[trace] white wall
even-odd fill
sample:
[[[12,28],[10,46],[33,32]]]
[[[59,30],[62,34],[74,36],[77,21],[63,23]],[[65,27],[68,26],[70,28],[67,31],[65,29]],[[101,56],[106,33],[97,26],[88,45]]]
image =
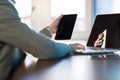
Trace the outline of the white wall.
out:
[[[50,0],[33,0],[33,6],[32,11],[33,9],[32,16],[31,21],[32,19],[31,23],[32,21],[31,25],[32,23],[32,28],[37,31],[38,31],[43,28],[47,26],[50,22],[51,21],[50,12]]]

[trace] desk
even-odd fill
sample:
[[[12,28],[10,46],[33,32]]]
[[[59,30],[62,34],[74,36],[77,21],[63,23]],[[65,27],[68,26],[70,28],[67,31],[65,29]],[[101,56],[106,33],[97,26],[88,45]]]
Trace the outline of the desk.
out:
[[[105,59],[99,59],[91,58],[90,56],[80,55],[68,57],[62,59],[50,60],[38,60],[30,55],[27,55],[26,59],[21,64],[19,68],[17,69],[12,78],[12,80],[120,80],[120,76],[119,78],[120,72],[120,60],[119,58],[111,59],[113,58]]]

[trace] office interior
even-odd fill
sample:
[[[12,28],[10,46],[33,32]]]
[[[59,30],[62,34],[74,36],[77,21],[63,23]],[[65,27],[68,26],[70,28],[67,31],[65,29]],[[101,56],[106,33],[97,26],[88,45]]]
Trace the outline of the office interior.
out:
[[[96,15],[101,14],[109,14],[120,13],[120,8],[119,10],[120,4],[119,6],[120,1],[118,0],[17,0],[16,3],[16,7],[23,22],[27,23],[32,29],[38,32],[43,28],[49,25],[55,18],[61,14],[72,14],[77,13],[78,15],[76,22],[71,39],[72,40],[83,40],[87,41],[89,37],[90,33],[91,30],[94,23],[94,21],[96,17]],[[22,7],[21,5],[22,3]],[[54,37],[53,38],[54,40]]]
[[[22,22],[26,23],[31,28],[37,32],[50,24],[55,18],[61,14],[72,14],[77,13],[78,15],[75,26],[73,32],[71,40],[83,40],[87,42],[88,39],[95,19],[97,14],[109,14],[120,13],[120,8],[119,10],[120,4],[119,6],[120,0],[16,0],[16,9],[17,9],[22,20]],[[114,56],[112,55],[108,56],[108,59],[102,58],[102,56],[100,56],[100,59],[96,58],[96,56],[90,57],[92,56],[73,56],[58,60],[49,60],[43,61],[45,60],[39,60],[34,57],[30,55],[28,55],[22,64],[17,71],[13,75],[13,79],[11,80],[120,80],[119,73],[120,75],[120,60],[118,56]]]

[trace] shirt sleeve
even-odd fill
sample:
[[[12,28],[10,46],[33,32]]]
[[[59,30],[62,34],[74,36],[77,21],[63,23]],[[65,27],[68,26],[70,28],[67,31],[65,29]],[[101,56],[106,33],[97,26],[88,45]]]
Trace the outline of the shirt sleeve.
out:
[[[39,33],[41,34],[41,33],[47,37],[50,38],[52,38],[52,33],[51,35],[50,29],[49,31],[47,27],[43,28]]]
[[[4,4],[0,3],[0,11],[1,9],[0,14],[0,41],[3,41],[4,42],[12,45],[28,52],[34,55],[34,56],[39,58],[40,59],[58,58],[63,57],[67,55],[70,55],[72,51],[71,47],[70,47],[67,45],[62,43],[58,43],[51,40],[45,37],[41,34],[39,34],[29,28],[26,24],[22,23],[21,22],[17,12],[13,5],[11,4],[7,1],[5,1]]]

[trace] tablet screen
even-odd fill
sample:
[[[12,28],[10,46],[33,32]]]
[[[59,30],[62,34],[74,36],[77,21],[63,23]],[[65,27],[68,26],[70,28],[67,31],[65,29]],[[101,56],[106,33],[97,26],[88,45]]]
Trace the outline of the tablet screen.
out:
[[[63,15],[62,19],[61,19],[59,24],[58,27],[55,38],[57,40],[62,40],[71,39],[71,37],[75,23],[77,15],[78,14],[70,14],[66,15]]]

